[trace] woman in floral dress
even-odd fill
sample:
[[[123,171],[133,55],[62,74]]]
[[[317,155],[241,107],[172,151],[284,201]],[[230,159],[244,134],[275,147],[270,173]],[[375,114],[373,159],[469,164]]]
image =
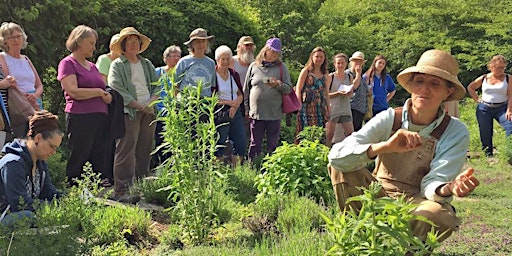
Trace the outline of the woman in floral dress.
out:
[[[329,89],[327,85],[331,83],[331,78],[328,74],[326,52],[320,47],[315,47],[311,53],[309,59],[299,76],[295,90],[297,97],[302,100],[302,108],[297,115],[296,136],[307,126],[316,126],[324,128],[329,118],[329,96]]]

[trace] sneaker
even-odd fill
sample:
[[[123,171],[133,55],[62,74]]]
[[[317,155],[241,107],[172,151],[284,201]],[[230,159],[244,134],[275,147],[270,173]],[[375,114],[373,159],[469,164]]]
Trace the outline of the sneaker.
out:
[[[140,201],[140,196],[136,195],[130,195],[125,194],[121,195],[114,195],[112,198],[112,200],[123,203],[134,204]]]

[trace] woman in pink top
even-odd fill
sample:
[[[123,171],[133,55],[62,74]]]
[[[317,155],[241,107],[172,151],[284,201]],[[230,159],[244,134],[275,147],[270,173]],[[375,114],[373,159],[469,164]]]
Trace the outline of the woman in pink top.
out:
[[[66,101],[66,122],[68,138],[69,157],[66,169],[68,181],[71,185],[75,184],[74,179],[81,177],[83,166],[88,160],[92,165],[93,171],[101,173],[104,186],[109,186],[111,177],[106,177],[106,152],[108,144],[106,129],[108,118],[108,105],[112,101],[112,97],[106,90],[106,85],[95,64],[85,59],[93,56],[97,39],[97,32],[88,26],[80,25],[71,31],[65,46],[72,53],[59,62],[57,78],[61,83]]]

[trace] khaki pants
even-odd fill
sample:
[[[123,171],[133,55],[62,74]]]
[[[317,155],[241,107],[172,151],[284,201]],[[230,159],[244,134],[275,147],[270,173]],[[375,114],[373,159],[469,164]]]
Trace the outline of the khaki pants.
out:
[[[125,116],[125,123],[126,131],[125,136],[117,141],[114,163],[114,190],[116,195],[121,195],[125,194],[133,183],[135,178],[141,178],[145,176],[149,173],[152,147],[154,137],[155,123],[151,123],[154,119],[154,115],[149,115],[138,111],[135,118],[131,121],[126,113]]]
[[[361,208],[360,202],[352,202],[347,205],[346,201],[348,198],[362,194],[362,190],[357,187],[368,188],[371,182],[378,182],[369,171],[365,168],[350,172],[345,173],[338,171],[329,165],[328,169],[336,199],[341,210],[352,208],[358,212]],[[456,216],[454,208],[449,204],[442,204],[422,198],[420,195],[411,197],[412,202],[419,205],[413,212],[413,214],[423,216],[432,221],[437,227],[434,229],[440,234],[447,232],[437,240],[440,242],[451,236],[453,231],[457,230],[461,220]],[[431,229],[431,225],[421,221],[411,221],[410,225],[413,234],[425,242],[427,234]],[[389,196],[394,197],[382,189],[378,197]]]

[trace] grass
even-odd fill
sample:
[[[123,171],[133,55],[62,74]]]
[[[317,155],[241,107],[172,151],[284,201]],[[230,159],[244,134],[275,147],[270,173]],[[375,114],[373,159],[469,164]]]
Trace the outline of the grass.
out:
[[[503,129],[495,122],[493,139],[497,150],[495,158],[479,157],[468,159],[467,164],[475,169],[475,174],[480,180],[480,185],[471,196],[464,198],[455,198],[453,204],[457,210],[458,216],[462,218],[462,224],[459,231],[454,233],[451,237],[444,242],[438,252],[443,255],[512,255],[512,218],[510,214],[512,210],[512,188],[511,184],[512,178],[512,168],[507,161],[507,157],[500,152],[505,152],[506,140]],[[471,138],[471,145],[470,150],[478,150],[480,146],[478,127],[475,116],[476,103],[461,103],[461,120],[469,127]]]
[[[254,186],[254,181],[259,172],[248,165],[242,165],[227,174],[227,187],[217,189],[224,191],[215,198],[216,214],[220,221],[219,226],[213,230],[208,243],[193,247],[180,237],[181,229],[174,219],[167,222],[160,220],[160,225],[148,227],[147,237],[157,237],[153,241],[148,238],[142,243],[134,243],[119,237],[127,234],[115,234],[123,228],[111,228],[119,224],[135,222],[141,216],[147,216],[138,210],[124,211],[120,209],[113,210],[99,218],[94,217],[103,211],[83,217],[78,209],[86,206],[77,203],[72,211],[84,218],[97,220],[94,229],[90,231],[95,234],[95,239],[118,237],[116,241],[95,246],[88,254],[95,255],[285,255],[324,255],[332,245],[317,214],[321,212],[332,217],[340,213],[336,205],[330,204],[320,206],[310,199],[293,195],[277,197],[255,203],[257,190]],[[460,229],[444,242],[433,254],[448,256],[477,255],[512,255],[512,229],[510,212],[512,212],[512,168],[508,161],[508,145],[503,131],[496,123],[494,140],[497,152],[494,158],[486,158],[480,151],[479,135],[475,115],[475,104],[469,101],[460,103],[461,120],[467,125],[471,135],[470,156],[467,160],[466,167],[472,166],[481,184],[473,194],[465,198],[455,198],[453,203],[462,222]],[[44,237],[46,243],[33,243],[25,248],[33,254],[45,251],[44,247],[38,249],[38,245],[58,244],[52,254],[69,255],[71,246],[83,245],[84,232],[80,231],[59,240],[55,237]],[[65,166],[58,158],[50,164],[56,168]],[[4,233],[0,240],[4,246],[11,237]],[[17,236],[15,240],[27,241],[31,239]],[[5,255],[5,248],[0,247],[0,255]],[[65,207],[59,215],[66,215]],[[154,189],[147,184],[149,190]],[[158,232],[153,230],[158,227]]]

